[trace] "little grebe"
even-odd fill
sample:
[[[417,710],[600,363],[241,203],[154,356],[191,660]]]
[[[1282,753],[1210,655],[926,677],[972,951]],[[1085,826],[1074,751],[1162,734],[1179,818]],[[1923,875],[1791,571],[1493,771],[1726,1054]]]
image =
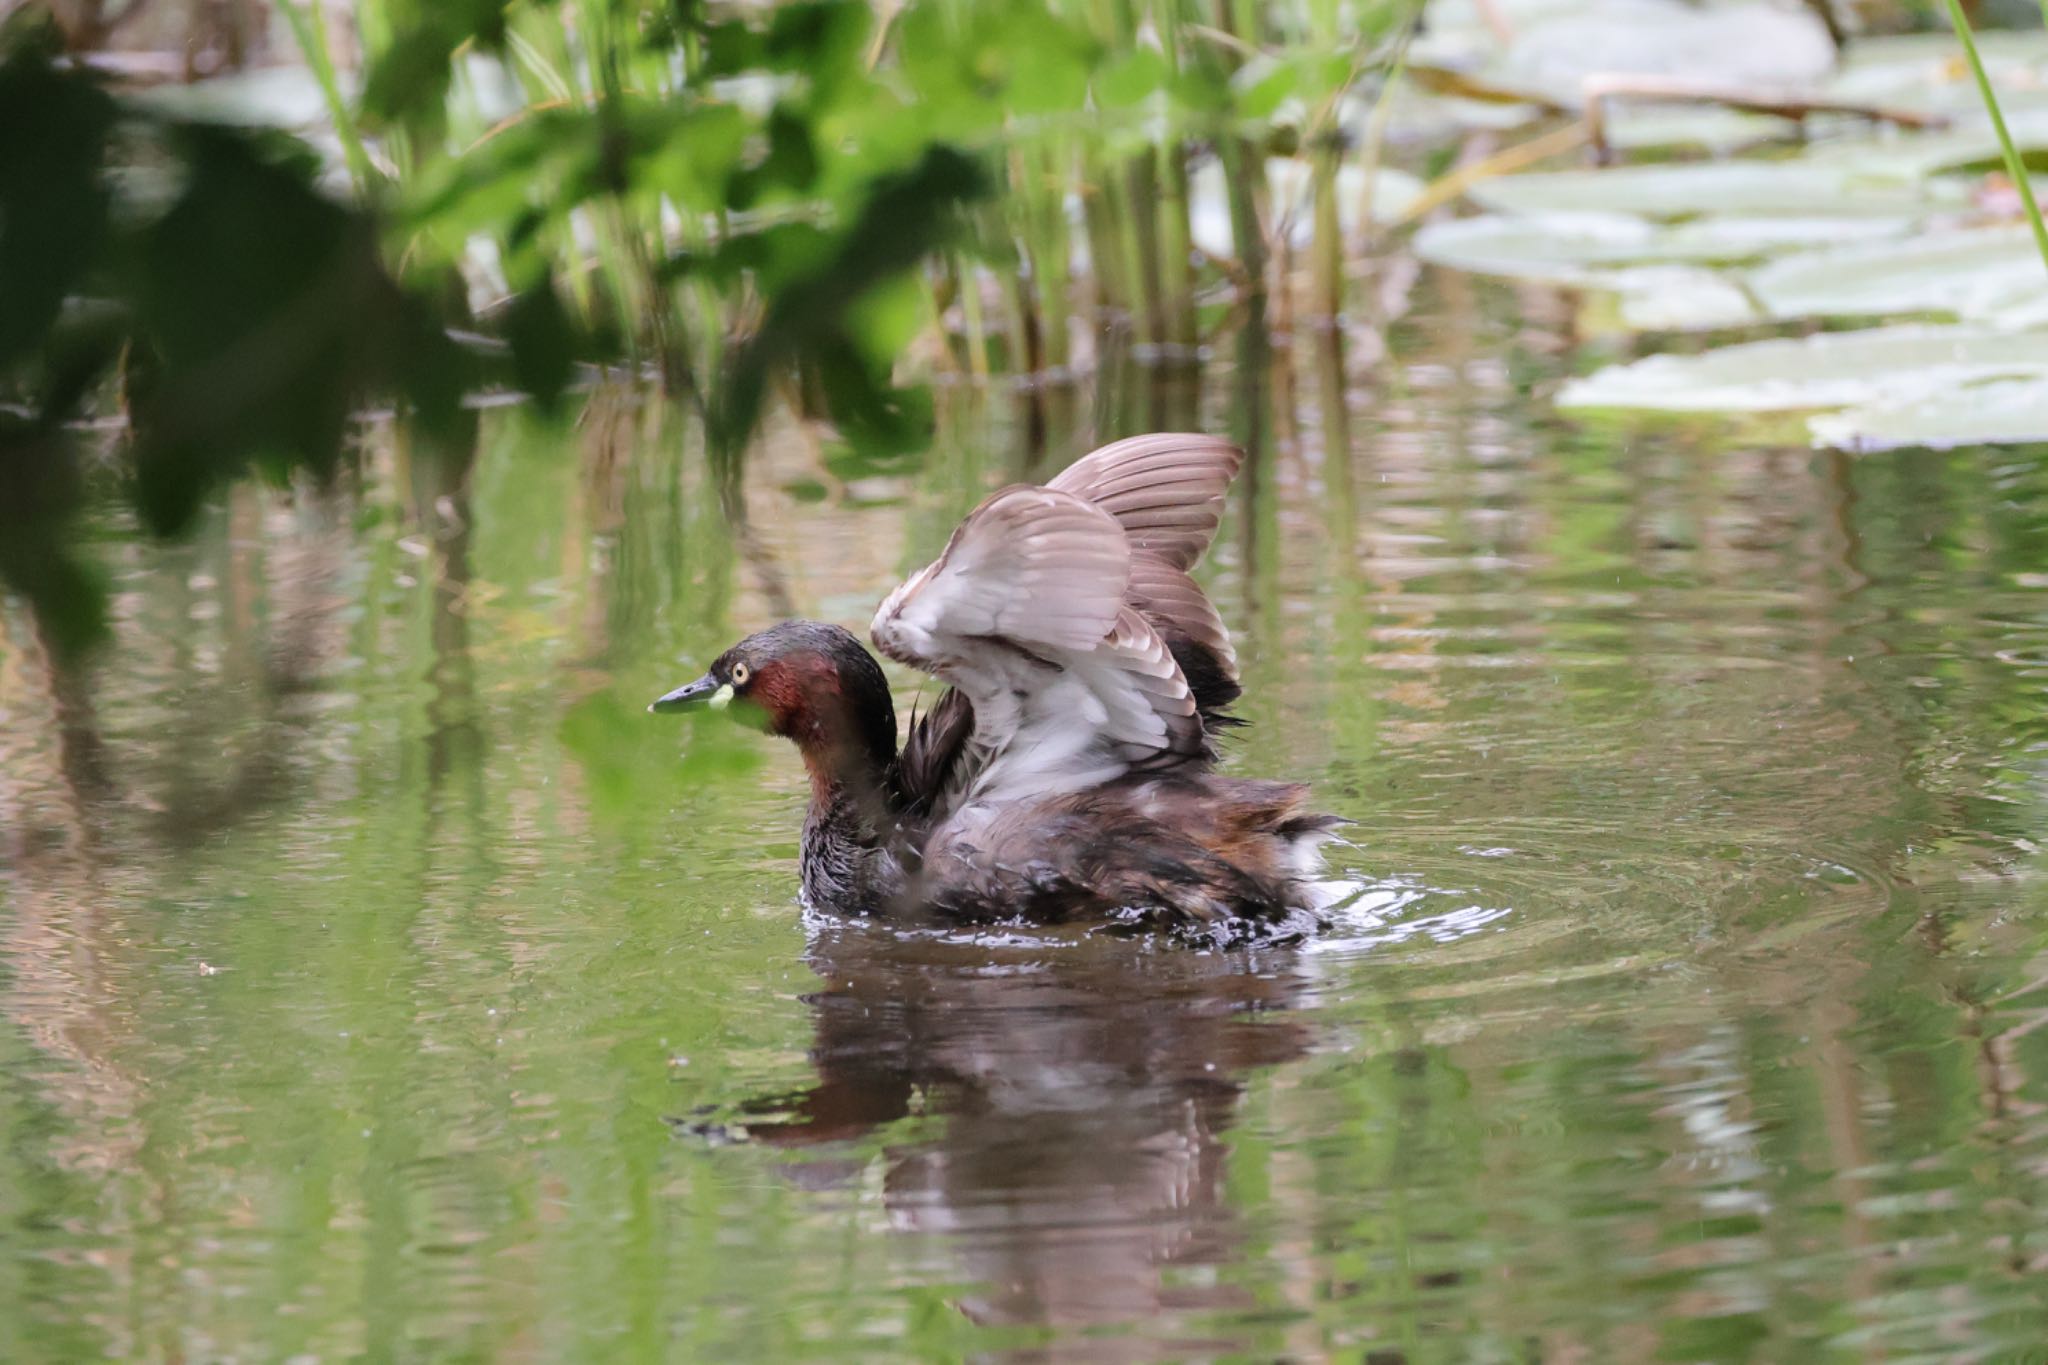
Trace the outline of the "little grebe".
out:
[[[1276,920],[1318,905],[1319,846],[1339,820],[1304,810],[1306,786],[1217,775],[1214,740],[1241,689],[1228,631],[1188,571],[1208,547],[1243,455],[1227,442],[1201,435],[1155,434],[1116,442],[1085,457],[1044,486],[1015,485],[994,493],[965,518],[938,559],[891,593],[872,622],[872,637],[883,653],[951,684],[937,703],[912,723],[900,752],[890,689],[876,661],[847,630],[811,621],[788,622],[748,637],[718,657],[704,677],[662,696],[651,711],[722,706],[798,744],[814,793],[803,829],[801,875],[806,902],[819,909],[860,914],[918,905],[954,919],[1140,917],[1187,927]]]

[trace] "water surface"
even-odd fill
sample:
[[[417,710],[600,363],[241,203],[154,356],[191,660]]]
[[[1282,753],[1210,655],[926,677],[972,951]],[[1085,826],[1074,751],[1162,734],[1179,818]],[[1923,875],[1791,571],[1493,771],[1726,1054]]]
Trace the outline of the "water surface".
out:
[[[768,431],[729,521],[686,415],[645,395],[605,394],[563,429],[514,408],[480,414],[473,449],[429,449],[373,424],[364,478],[331,494],[240,488],[186,545],[150,546],[109,521],[101,550],[117,585],[117,642],[85,677],[52,677],[16,608],[0,645],[0,1356],[10,1360],[1156,1358],[1443,1360],[2020,1358],[2048,1339],[2048,1044],[2041,836],[2048,681],[2048,450],[2028,448],[1847,457],[1739,443],[1710,428],[1569,423],[1542,401],[1559,377],[1596,363],[1555,296],[1426,277],[1405,317],[1279,348],[1227,330],[1199,369],[1146,367],[1111,347],[1091,379],[1037,396],[949,389],[929,457],[878,465],[786,422]],[[802,778],[793,754],[739,728],[642,713],[732,640],[792,610],[855,626],[995,482],[1045,477],[1101,439],[1199,424],[1253,450],[1205,578],[1240,642],[1249,688],[1233,771],[1305,778],[1356,826],[1334,860],[1365,892],[1331,932],[1306,946],[1208,953],[1063,930],[932,934],[803,919],[793,900]]]

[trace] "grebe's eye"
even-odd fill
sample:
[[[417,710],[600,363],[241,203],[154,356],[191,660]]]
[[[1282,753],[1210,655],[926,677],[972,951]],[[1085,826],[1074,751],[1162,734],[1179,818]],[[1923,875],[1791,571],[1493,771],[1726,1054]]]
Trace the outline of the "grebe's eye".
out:
[[[734,665],[730,674],[732,684],[737,687],[745,687],[750,680],[752,672],[746,663],[742,662]]]

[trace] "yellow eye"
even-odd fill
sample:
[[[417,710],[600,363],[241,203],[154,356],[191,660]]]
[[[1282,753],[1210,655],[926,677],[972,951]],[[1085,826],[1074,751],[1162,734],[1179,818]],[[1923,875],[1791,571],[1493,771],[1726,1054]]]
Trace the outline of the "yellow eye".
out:
[[[734,665],[731,671],[731,681],[734,686],[743,687],[750,681],[751,671],[747,664],[742,662]]]

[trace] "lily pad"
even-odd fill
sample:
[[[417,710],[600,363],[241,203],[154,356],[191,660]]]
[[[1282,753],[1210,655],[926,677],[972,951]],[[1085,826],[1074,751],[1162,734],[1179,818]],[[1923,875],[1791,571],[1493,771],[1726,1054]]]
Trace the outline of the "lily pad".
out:
[[[1813,417],[1808,424],[1818,444],[1863,453],[1907,446],[1946,449],[1967,445],[2048,441],[2048,375],[1987,380],[1905,399],[1886,400]]]
[[[1630,213],[1666,219],[1710,215],[1758,217],[1855,218],[1882,217],[1910,219],[1968,203],[1964,187],[1942,183],[1923,183],[1908,175],[1876,175],[1854,168],[1797,158],[1771,161],[1727,161],[1642,165],[1599,170],[1546,172],[1501,177],[1474,185],[1469,197],[1485,208],[1512,213],[1587,211]]]
[[[1429,224],[1415,235],[1412,247],[1424,261],[1464,270],[1560,284],[1589,284],[1598,278],[1593,267],[1674,259],[1667,251],[1666,234],[1643,218],[1618,214],[1560,212],[1523,215],[1488,215]]]
[[[2029,230],[2022,225],[1927,234],[1903,240],[1853,244],[1791,254],[1763,265],[1748,273],[1749,289],[1773,316],[1884,316],[1915,313],[1943,314],[1965,319],[1980,318],[2012,303],[2016,297],[2048,291],[2048,277]]]
[[[1643,101],[1615,95],[1606,103],[1606,139],[1611,147],[1632,151],[1659,148],[1696,148],[1723,155],[1755,144],[1790,136],[1797,126],[1787,119],[1708,105],[1693,105]]]
[[[1935,115],[1942,126],[1918,131],[1839,112],[1803,120],[1804,149],[1760,156],[1517,174],[1480,182],[1466,192],[1478,216],[1428,225],[1413,239],[1417,254],[1438,264],[1593,292],[1578,318],[1587,335],[1714,330],[1803,318],[1874,320],[1871,330],[1752,342],[1611,367],[1565,386],[1559,405],[1740,413],[1810,413],[1815,438],[1846,449],[2048,439],[2048,272],[2000,174],[2000,145],[1953,33],[1857,40],[1837,62],[1811,6],[1742,0],[1432,0],[1429,29],[1410,52],[1441,113],[1484,99],[1523,102],[1507,116],[1584,102],[1592,78],[1631,75]],[[1616,93],[1607,98],[1608,140],[1613,147],[1688,146],[1726,151],[1786,133],[1785,121],[1706,105],[1666,104]],[[2048,155],[2048,32],[1981,34],[1979,43],[2019,147]]]
[[[1598,285],[1619,295],[1617,312],[1620,323],[1632,330],[1690,331],[1751,325],[1764,319],[1752,296],[1726,273],[1694,266],[1662,265],[1615,272],[1600,279]]]
[[[1691,356],[1663,355],[1611,367],[1566,385],[1557,398],[1559,407],[1649,409],[1679,412],[1773,412],[1906,402],[1984,380],[2007,377],[2048,378],[2048,333],[2009,334],[1984,327],[1899,326],[1738,344]]]
[[[1924,111],[1981,114],[1980,95],[1953,33],[1937,32],[1925,34],[1862,38],[1850,44],[1841,67],[1825,84],[1829,97]],[[1976,41],[1990,78],[2007,114],[2048,105],[2048,32],[1989,30],[1978,33]]]
[[[1529,90],[1563,105],[1578,107],[1588,77],[1625,75],[1664,76],[1773,88],[1811,88],[1827,78],[1835,65],[1835,51],[1823,24],[1810,12],[1756,0],[1700,6],[1671,0],[1537,0],[1533,3],[1498,0],[1492,7],[1506,33],[1474,4],[1440,0],[1430,8],[1430,30],[1411,48],[1411,61],[1465,72],[1500,88]]]
[[[1893,127],[1865,129],[1861,135],[1816,145],[1804,158],[1807,164],[1894,180],[1917,180],[1962,166],[1999,161],[2001,150],[1989,119],[1980,109],[1956,115],[1946,129],[1911,132]],[[2048,149],[2048,107],[2008,113],[2008,130],[2021,149]]]
[[[1653,263],[1737,264],[1758,261],[1788,247],[1852,238],[1876,239],[1905,233],[1912,225],[1905,219],[1834,220],[1786,218],[1704,218],[1678,225],[1659,224],[1631,214],[1592,212],[1537,212],[1487,215],[1430,224],[1415,235],[1414,250],[1425,260],[1466,270],[1564,284],[1604,284],[1595,268]]]

